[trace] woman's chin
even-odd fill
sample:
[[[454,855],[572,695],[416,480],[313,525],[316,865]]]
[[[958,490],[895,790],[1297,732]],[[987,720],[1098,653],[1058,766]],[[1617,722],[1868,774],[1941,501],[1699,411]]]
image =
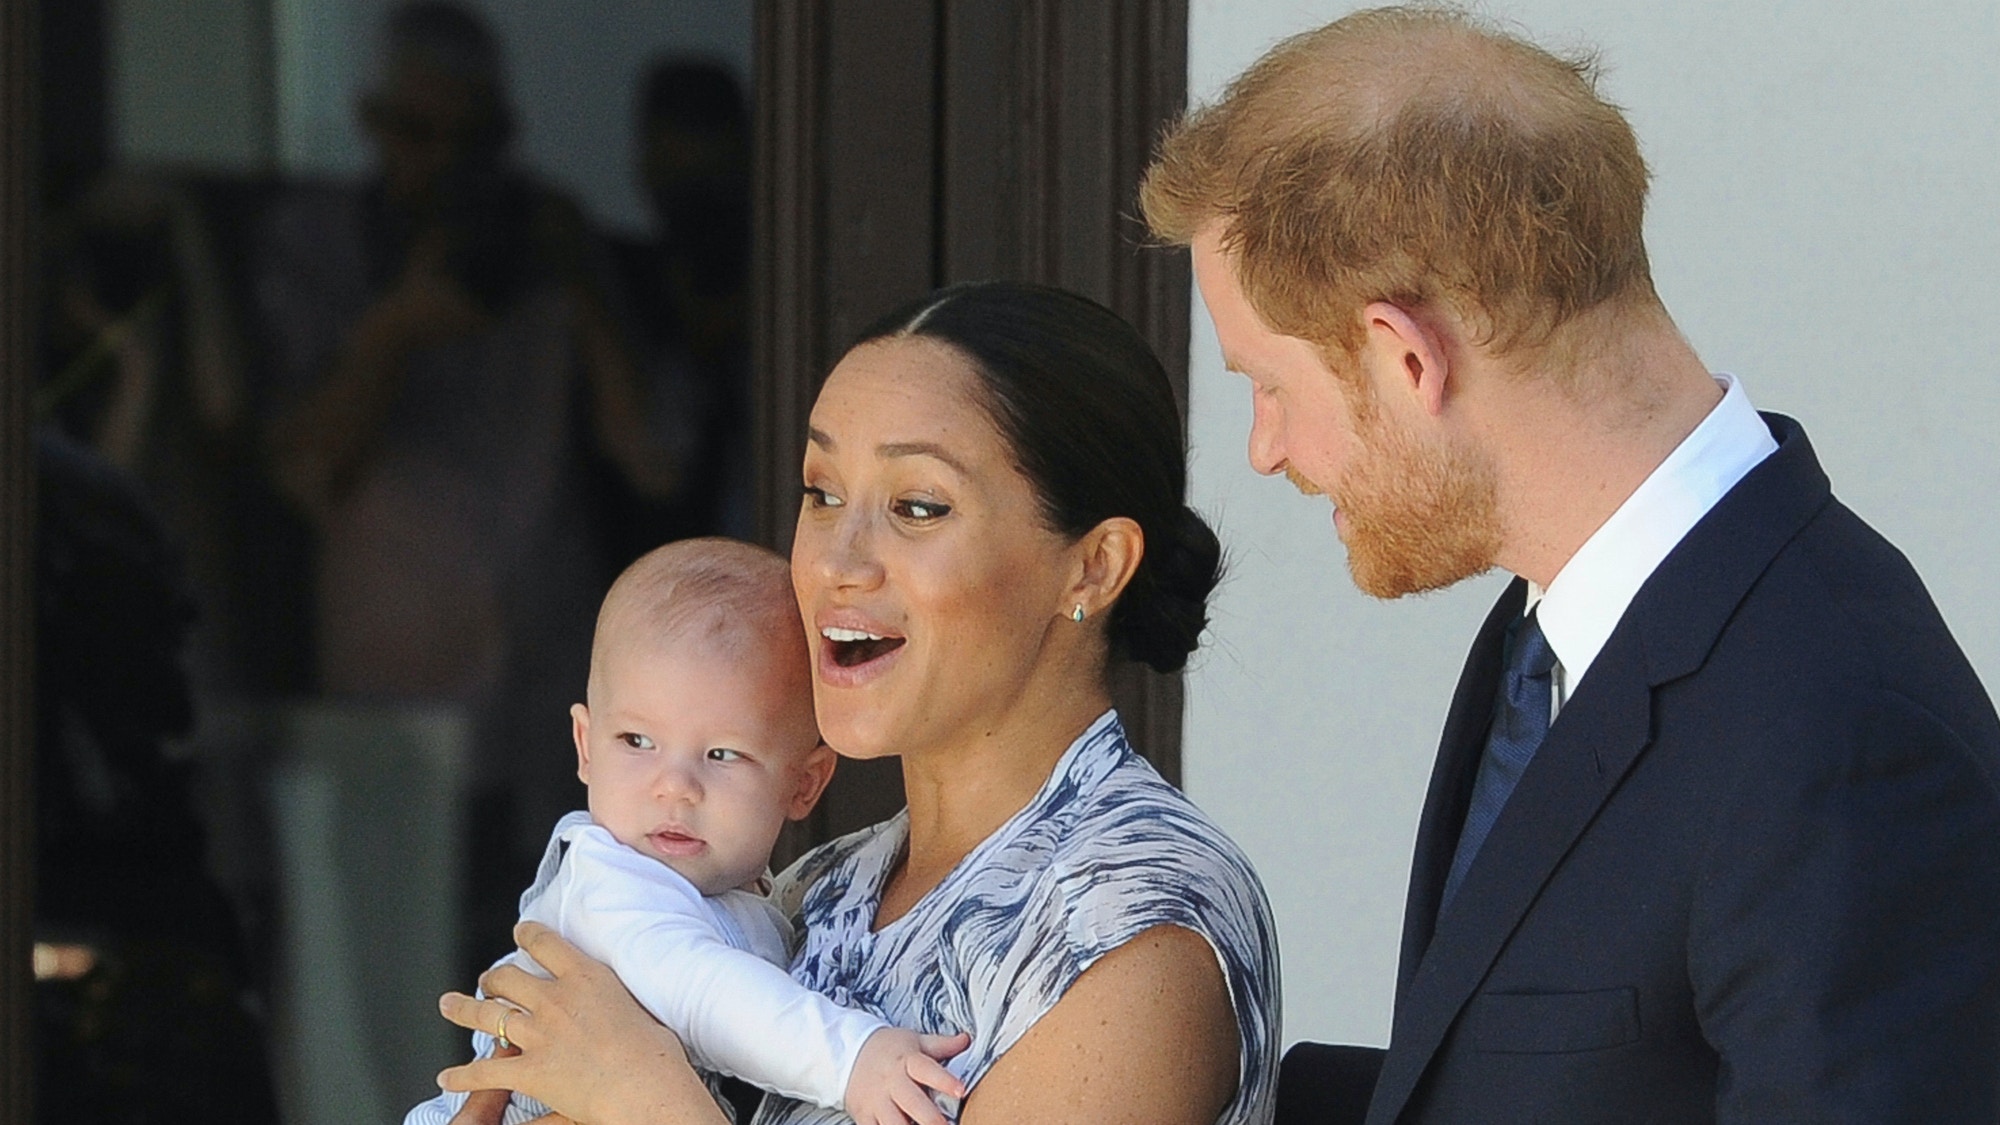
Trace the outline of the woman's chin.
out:
[[[877,701],[870,698],[871,693],[835,693],[822,690],[816,695],[816,714],[822,739],[844,759],[865,760],[896,756],[900,752],[901,740],[894,735],[898,727],[893,708],[877,705]]]
[[[822,740],[842,758],[855,759],[867,759],[883,756],[875,724],[867,721],[868,715],[848,701],[829,704],[822,695],[816,706],[817,723]]]

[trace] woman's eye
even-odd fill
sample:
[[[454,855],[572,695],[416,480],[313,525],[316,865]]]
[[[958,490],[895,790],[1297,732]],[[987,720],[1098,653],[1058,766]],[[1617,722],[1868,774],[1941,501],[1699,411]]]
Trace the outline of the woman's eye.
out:
[[[844,500],[837,496],[829,493],[825,489],[813,486],[807,486],[803,488],[804,501],[808,507],[819,508],[827,508],[844,506]]]
[[[645,735],[633,732],[626,732],[619,735],[618,739],[629,747],[638,750],[648,750],[654,747],[652,740]]]
[[[725,762],[739,760],[745,757],[742,753],[733,749],[721,747],[715,747],[707,751],[708,760]]]
[[[893,507],[898,515],[915,522],[926,522],[940,518],[952,511],[949,505],[930,501],[905,499],[897,501]]]

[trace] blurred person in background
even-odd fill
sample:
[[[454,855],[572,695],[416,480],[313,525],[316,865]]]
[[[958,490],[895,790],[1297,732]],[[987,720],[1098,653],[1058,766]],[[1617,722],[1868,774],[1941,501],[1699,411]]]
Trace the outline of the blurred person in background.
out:
[[[261,1010],[235,914],[204,866],[205,837],[194,809],[192,766],[173,751],[194,724],[193,697],[181,661],[196,603],[180,572],[179,555],[131,474],[49,426],[37,442],[39,510],[36,550],[36,1043],[38,1120],[63,1125],[108,1125],[192,1121],[259,1123],[277,1120]]]
[[[308,650],[300,625],[296,520],[276,518],[248,402],[255,385],[224,260],[212,232],[203,186],[160,177],[105,173],[72,198],[56,200],[47,230],[47,279],[43,347],[51,362],[35,403],[41,419],[132,477],[179,551],[200,611],[190,641],[189,672],[198,695],[227,700],[294,692],[305,687]]]
[[[498,42],[479,18],[458,4],[419,0],[388,15],[377,79],[358,107],[376,162],[368,183],[294,188],[266,213],[253,267],[257,306],[272,367],[264,436],[275,481],[316,529],[315,626],[318,690],[332,700],[455,704],[469,717],[472,782],[466,934],[505,934],[517,887],[532,873],[543,827],[581,800],[581,788],[548,748],[568,737],[562,707],[584,683],[593,609],[607,581],[589,506],[588,457],[613,466],[635,495],[657,500],[674,494],[679,471],[649,436],[636,368],[610,311],[608,273],[575,204],[522,172],[508,156],[513,124]],[[467,963],[485,965],[495,950],[467,948]]]
[[[613,481],[600,491],[610,553],[623,563],[668,540],[709,535],[752,536],[751,457],[748,421],[748,272],[750,248],[750,120],[740,83],[726,64],[698,57],[666,56],[651,64],[636,97],[636,166],[641,189],[656,226],[649,240],[613,239],[611,245],[633,338],[641,349],[651,432],[684,471],[680,490],[666,498],[636,496]]]

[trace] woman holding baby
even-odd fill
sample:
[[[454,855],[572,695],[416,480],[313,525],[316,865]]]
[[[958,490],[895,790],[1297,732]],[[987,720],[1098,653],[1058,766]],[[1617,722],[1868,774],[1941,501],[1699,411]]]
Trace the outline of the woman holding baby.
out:
[[[893,820],[822,846],[778,879],[777,897],[806,933],[792,975],[812,988],[921,1032],[971,1034],[971,1046],[949,1064],[971,1091],[953,1110],[959,1122],[1169,1122],[1262,1125],[1272,1114],[1278,1041],[1276,942],[1263,892],[1239,850],[1132,751],[1111,707],[1106,673],[1115,659],[1178,670],[1197,643],[1221,555],[1213,532],[1183,504],[1185,465],[1179,418],[1160,363],[1125,322],[1086,299],[1042,287],[993,282],[948,290],[888,318],[847,353],[827,379],[811,416],[791,573],[814,653],[814,699],[822,737],[845,757],[900,757],[909,807]],[[487,974],[486,991],[518,1003],[507,1032],[524,1054],[446,1071],[449,1088],[516,1088],[590,1125],[713,1123],[723,1119],[675,1038],[634,1003],[607,969],[532,926],[521,936],[555,981],[503,969]],[[759,1125],[841,1120],[837,1113],[767,1096]],[[501,1004],[449,996],[445,1014],[467,1027],[496,1031]]]

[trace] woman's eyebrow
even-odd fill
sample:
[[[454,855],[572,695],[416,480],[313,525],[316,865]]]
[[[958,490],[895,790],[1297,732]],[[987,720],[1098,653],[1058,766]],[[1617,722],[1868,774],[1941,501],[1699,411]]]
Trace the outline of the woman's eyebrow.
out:
[[[877,456],[884,459],[915,456],[927,456],[942,462],[962,476],[971,476],[963,463],[941,446],[931,442],[913,441],[880,444],[876,448]]]
[[[922,441],[884,443],[876,447],[877,457],[887,459],[914,456],[928,456],[943,463],[963,476],[971,476],[964,463],[942,446],[935,443]],[[835,439],[824,431],[808,426],[808,442],[832,453],[836,446]]]

